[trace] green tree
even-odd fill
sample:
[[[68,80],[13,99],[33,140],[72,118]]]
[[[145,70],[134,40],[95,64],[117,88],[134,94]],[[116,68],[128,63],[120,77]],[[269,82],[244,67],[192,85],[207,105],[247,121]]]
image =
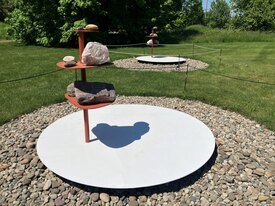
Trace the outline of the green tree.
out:
[[[156,16],[152,18],[152,23],[159,26],[158,27],[162,30],[168,31],[172,31],[176,30],[184,25],[185,25],[185,21],[182,15],[183,15],[182,10],[182,0],[164,0],[160,6],[159,10]]]
[[[7,21],[11,27],[9,31],[18,40],[31,44],[38,44],[48,46],[57,45],[61,43],[70,43],[75,42],[76,31],[76,27],[83,26],[88,23],[93,23],[98,25],[101,32],[100,35],[101,40],[107,40],[111,32],[125,33],[122,40],[129,41],[140,41],[150,31],[151,27],[157,25],[159,29],[163,28],[173,30],[181,29],[188,25],[203,23],[203,13],[201,0],[124,0],[67,0],[16,0],[16,5],[15,9],[11,14]]]
[[[13,7],[13,0],[0,0],[0,21],[4,21],[4,20],[8,15],[8,13],[12,11]]]
[[[11,26],[8,32],[12,35],[18,40],[28,44],[38,44],[48,46],[56,44],[60,35],[60,31],[58,30],[61,20],[61,18],[57,10],[58,6],[58,2],[54,0],[45,0],[41,1],[31,0],[17,0],[15,6],[15,8],[7,20],[7,23]]]
[[[207,17],[208,25],[214,28],[225,28],[227,27],[229,23],[231,18],[230,11],[230,7],[225,0],[216,0],[211,3],[211,7],[209,12],[207,15]]]
[[[204,14],[202,6],[202,1],[200,0],[183,0],[183,8],[182,8],[184,13],[185,13],[186,22],[186,26],[198,24],[203,24],[204,22]]]
[[[46,46],[56,45],[60,43],[66,43],[73,42],[76,35],[75,28],[79,26],[83,26],[87,23],[93,23],[99,26],[102,36],[108,39],[108,32],[112,31],[119,32],[123,32],[127,34],[126,38],[135,39],[140,38],[140,36],[144,37],[146,31],[152,27],[152,20],[157,14],[161,4],[164,0],[152,0],[148,1],[144,0],[124,0],[126,1],[116,0],[112,1],[106,0],[53,0],[40,0],[36,1],[32,0],[17,0],[16,8],[15,9],[10,16],[7,21],[11,27],[9,33],[14,35],[16,39],[29,44],[38,44]]]
[[[204,21],[204,14],[202,6],[202,1],[200,0],[165,0],[161,6],[160,9],[160,14],[157,19],[159,25],[160,24],[165,29],[169,31],[174,31],[183,29],[187,26],[195,24],[202,24]]]
[[[234,16],[232,20],[232,23],[235,28],[240,28],[246,30],[270,31],[275,31],[275,1],[273,0],[232,0],[232,4],[233,8]]]

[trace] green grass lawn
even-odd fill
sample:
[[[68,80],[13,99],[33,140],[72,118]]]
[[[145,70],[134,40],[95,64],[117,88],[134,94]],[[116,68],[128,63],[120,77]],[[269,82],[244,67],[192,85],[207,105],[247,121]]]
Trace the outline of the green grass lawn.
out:
[[[243,114],[243,115],[260,123],[275,131],[275,43],[268,33],[270,40],[266,41],[258,37],[259,42],[248,41],[248,42],[236,40],[230,42],[217,40],[216,42],[208,41],[202,42],[203,33],[191,40],[195,42],[196,38],[201,39],[194,45],[187,41],[180,45],[167,45],[156,48],[156,53],[161,54],[179,55],[197,59],[207,62],[211,66],[205,71],[188,72],[187,90],[184,89],[185,72],[152,72],[132,71],[111,67],[94,69],[87,72],[88,80],[110,82],[114,84],[119,95],[161,96],[178,97],[184,99],[198,100]],[[66,55],[78,55],[77,49],[47,48],[35,46],[25,46],[14,43],[0,43],[0,89],[1,93],[0,100],[1,107],[0,114],[0,124],[45,105],[65,101],[64,94],[67,85],[75,79],[75,71],[59,71],[55,65],[59,61]],[[130,55],[112,53],[114,51],[144,54],[149,52],[148,48],[138,47],[110,49],[111,55],[111,60],[134,56]],[[18,79],[53,71],[58,71],[47,75],[34,78],[3,83],[7,80]],[[210,50],[198,46],[218,49],[212,53],[206,53]],[[222,60],[220,65],[220,49],[222,49]]]

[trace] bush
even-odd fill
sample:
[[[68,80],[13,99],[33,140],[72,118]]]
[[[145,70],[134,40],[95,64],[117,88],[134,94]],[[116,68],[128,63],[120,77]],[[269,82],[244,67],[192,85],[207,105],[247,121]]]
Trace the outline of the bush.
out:
[[[18,40],[23,42],[27,44],[37,44],[47,46],[53,45],[59,42],[60,37],[60,33],[59,26],[61,23],[59,14],[57,10],[59,4],[54,1],[50,0],[38,1],[33,1],[21,0],[18,1],[14,10],[6,20],[9,25],[10,25],[9,34],[14,36]]]

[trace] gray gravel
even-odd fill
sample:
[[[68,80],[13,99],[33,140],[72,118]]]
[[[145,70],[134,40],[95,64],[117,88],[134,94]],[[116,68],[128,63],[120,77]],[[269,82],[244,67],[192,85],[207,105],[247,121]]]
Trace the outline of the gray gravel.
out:
[[[115,190],[96,188],[77,184],[61,178],[50,171],[41,163],[37,155],[35,147],[38,137],[47,126],[59,118],[78,110],[66,102],[41,108],[29,114],[24,115],[1,126],[0,131],[1,136],[0,145],[0,205],[50,205],[54,206],[71,205],[91,205],[95,206],[104,205],[108,206],[117,205],[152,205],[176,205],[180,206],[187,205],[235,205],[275,205],[275,137],[274,132],[269,130],[253,121],[247,119],[236,113],[223,110],[219,108],[195,101],[186,101],[175,98],[135,97],[118,96],[115,104],[130,103],[154,105],[171,108],[188,113],[202,121],[211,129],[216,139],[217,150],[209,161],[200,169],[194,173],[177,181],[158,186],[146,188],[129,190]]]
[[[116,60],[112,63],[117,67],[131,70],[150,71],[168,72],[173,71],[186,71],[188,66],[188,71],[192,71],[196,70],[205,69],[209,66],[208,64],[198,60],[190,59],[186,59],[186,62],[182,64],[156,64],[142,63],[138,62],[135,58],[126,58],[128,59],[124,59]]]

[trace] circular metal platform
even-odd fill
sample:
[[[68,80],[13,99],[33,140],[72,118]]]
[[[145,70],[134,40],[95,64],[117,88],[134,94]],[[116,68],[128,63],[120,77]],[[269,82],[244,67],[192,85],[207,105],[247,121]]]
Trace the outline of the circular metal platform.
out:
[[[75,182],[95,187],[119,189],[137,188],[158,185],[179,179],[192,173],[205,164],[210,158],[214,151],[215,145],[215,140],[213,134],[207,126],[197,119],[185,113],[170,109],[160,107],[144,105],[132,105],[125,104],[121,105],[112,105],[98,109],[93,110],[89,110],[89,117],[91,132],[91,141],[85,144],[84,137],[83,112],[81,111],[68,115],[58,120],[47,127],[40,136],[37,143],[37,153],[42,162],[51,170],[58,175]]]
[[[144,63],[161,64],[178,64],[185,63],[186,61],[186,59],[181,57],[168,56],[158,55],[155,55],[151,56],[140,56],[135,58],[139,61],[138,62]]]

